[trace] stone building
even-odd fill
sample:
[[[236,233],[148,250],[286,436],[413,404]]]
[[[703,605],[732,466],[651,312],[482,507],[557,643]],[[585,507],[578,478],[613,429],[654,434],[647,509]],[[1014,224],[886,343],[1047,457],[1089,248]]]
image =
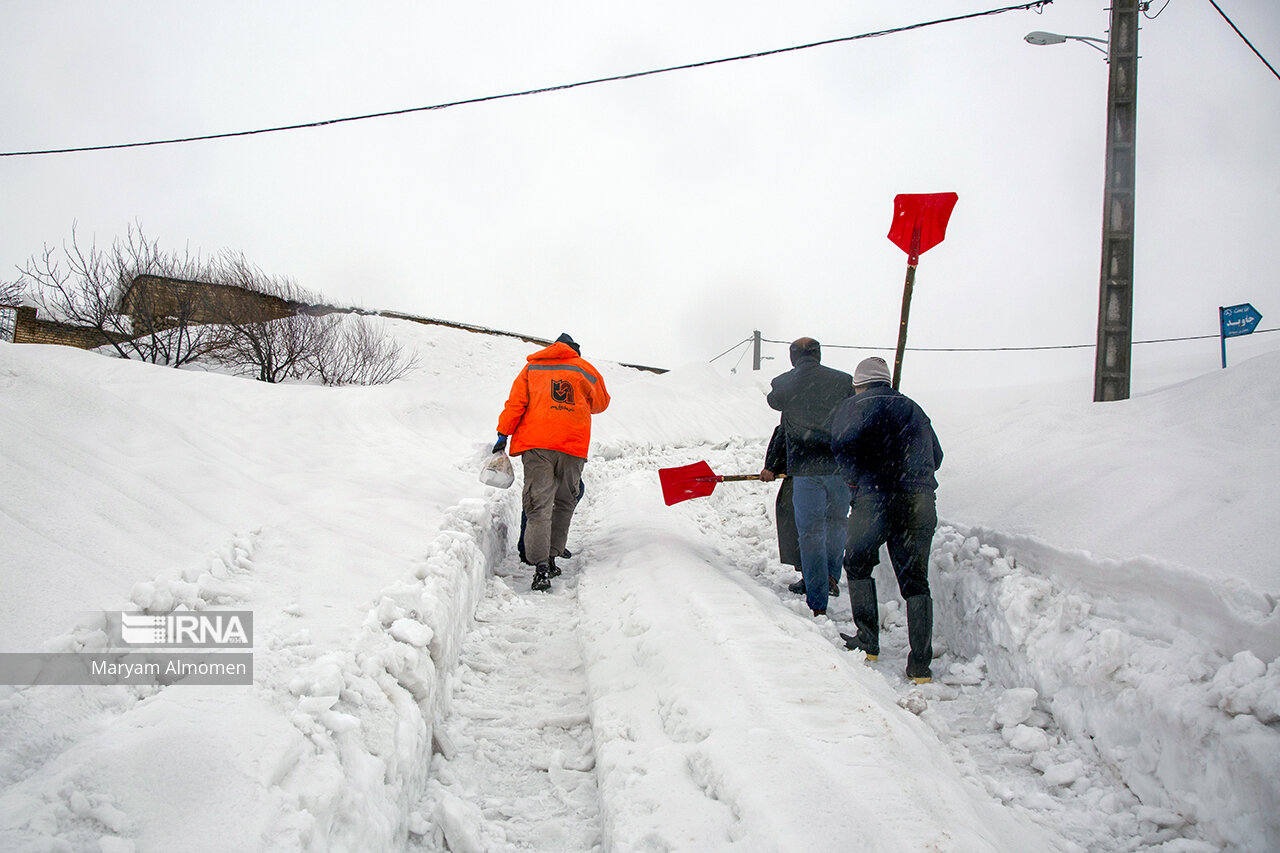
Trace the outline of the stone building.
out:
[[[180,323],[204,324],[265,322],[296,314],[302,306],[279,297],[247,290],[236,286],[143,275],[136,277],[119,299],[119,314],[130,316],[134,330],[162,328]]]

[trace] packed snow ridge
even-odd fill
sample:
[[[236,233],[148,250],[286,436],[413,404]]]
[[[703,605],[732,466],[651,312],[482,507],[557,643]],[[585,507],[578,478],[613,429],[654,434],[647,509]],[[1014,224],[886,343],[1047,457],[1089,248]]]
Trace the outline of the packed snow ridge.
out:
[[[718,473],[758,472],[776,415],[763,403],[770,376],[723,376],[696,364],[658,376],[600,362],[615,403],[599,417],[568,560],[549,594],[529,592],[530,571],[511,553],[519,524],[519,489],[489,490],[476,477],[507,389],[531,345],[454,329],[388,321],[387,328],[422,356],[415,374],[383,388],[271,386],[216,374],[159,368],[53,347],[0,345],[0,537],[1,653],[104,649],[102,611],[228,608],[254,611],[254,685],[237,687],[0,687],[0,850],[510,850],[1259,851],[1280,849],[1280,564],[1276,555],[1280,357],[1268,356],[1121,404],[1030,403],[1025,395],[918,394],[946,449],[930,573],[937,613],[935,683],[918,686],[904,679],[905,619],[888,566],[879,567],[883,653],[874,663],[842,647],[851,616],[843,596],[818,620],[785,588],[796,574],[777,560],[770,484],[721,483],[710,497],[664,507],[656,469],[706,459]]]

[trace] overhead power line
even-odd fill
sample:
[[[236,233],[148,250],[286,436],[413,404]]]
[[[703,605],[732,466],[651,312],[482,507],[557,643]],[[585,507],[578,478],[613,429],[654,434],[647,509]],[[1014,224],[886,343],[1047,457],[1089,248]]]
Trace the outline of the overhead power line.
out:
[[[1262,54],[1257,49],[1226,14],[1221,8],[1215,0],[1208,0],[1251,50],[1267,67],[1279,80],[1280,74]]]
[[[1081,344],[997,347],[906,347],[906,351],[923,352],[1012,352],[1087,349],[1095,348],[1096,343]],[[1164,343],[1220,338],[1219,334],[1165,338],[1133,341],[1134,345]],[[843,349],[873,351],[896,351],[896,347],[828,344],[821,344],[826,349]],[[762,342],[773,344],[789,345],[791,341],[786,341],[761,338]],[[1280,331],[1280,327],[1256,330],[1251,334],[1261,334]]]
[[[597,78],[576,82],[434,104],[310,122],[254,129],[145,141],[22,151],[0,152],[0,157],[11,157],[79,153],[166,145],[242,137],[322,127],[338,124],[440,110],[461,106],[567,90],[593,85],[615,82],[760,58],[791,52],[896,34],[924,28],[1010,12],[1036,9],[1051,4],[1054,0],[1036,0],[1028,3],[949,17],[888,29],[729,57]]]

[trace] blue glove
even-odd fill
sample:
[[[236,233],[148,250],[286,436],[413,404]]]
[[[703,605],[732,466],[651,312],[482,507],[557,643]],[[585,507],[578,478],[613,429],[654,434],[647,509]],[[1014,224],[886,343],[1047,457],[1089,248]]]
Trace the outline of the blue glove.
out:
[[[508,439],[508,435],[499,434],[496,442],[493,447],[492,453],[499,453],[505,451]]]

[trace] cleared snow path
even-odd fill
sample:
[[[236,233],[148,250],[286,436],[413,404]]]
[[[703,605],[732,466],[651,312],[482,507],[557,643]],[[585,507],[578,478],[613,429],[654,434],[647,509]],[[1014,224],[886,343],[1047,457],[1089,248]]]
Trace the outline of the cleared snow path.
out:
[[[410,849],[436,853],[481,850],[759,851],[818,850],[1036,850],[1192,853],[1221,849],[1215,828],[1197,825],[1195,812],[1170,807],[1168,795],[1144,782],[1141,795],[1129,787],[1134,773],[1091,736],[1071,711],[1019,657],[1024,645],[987,637],[1019,614],[1046,629],[1061,622],[1043,581],[1020,581],[997,547],[943,524],[933,557],[938,615],[934,684],[917,686],[904,679],[906,623],[887,562],[878,572],[883,654],[876,663],[844,650],[838,632],[851,630],[847,597],[833,599],[830,618],[814,619],[786,586],[796,575],[776,560],[772,506],[776,488],[757,483],[721,484],[711,497],[665,508],[656,485],[656,469],[706,458],[719,474],[757,471],[763,446],[746,440],[689,448],[614,443],[603,446],[587,469],[588,494],[575,519],[570,545],[577,553],[549,595],[528,591],[530,570],[509,556],[496,567],[454,677],[451,713],[438,728],[428,796],[410,817]],[[1041,652],[1077,668],[1074,645],[1039,643]],[[990,593],[957,591],[991,579],[1026,585]],[[1061,628],[1093,635],[1078,618]],[[1001,613],[986,613],[979,604],[998,599]]]
[[[689,449],[619,446],[605,452],[613,459],[591,465],[597,477],[618,478],[604,499],[613,505],[592,514],[601,519],[582,592],[588,653],[601,659],[589,672],[597,701],[596,726],[606,812],[635,809],[636,828],[653,824],[632,791],[613,798],[606,712],[610,702],[621,705],[627,732],[636,737],[638,693],[648,691],[653,716],[660,721],[701,780],[703,795],[728,805],[722,829],[744,849],[786,849],[800,840],[793,828],[771,837],[766,824],[786,825],[820,812],[813,848],[912,849],[911,826],[919,816],[903,779],[964,777],[978,814],[994,801],[1005,805],[1007,823],[1034,823],[1064,849],[1117,852],[1156,848],[1187,853],[1215,849],[1190,814],[1172,810],[1160,796],[1137,796],[1078,726],[1069,735],[1053,716],[1053,696],[1036,693],[1041,681],[1009,664],[1010,649],[982,643],[975,629],[995,617],[947,608],[973,607],[973,601],[951,594],[953,585],[981,575],[978,552],[987,563],[999,554],[943,526],[935,543],[935,566],[938,619],[934,684],[917,686],[905,680],[906,620],[887,559],[877,571],[882,625],[882,656],[874,663],[845,651],[838,632],[852,630],[847,595],[832,600],[830,619],[814,619],[786,586],[797,574],[778,563],[772,512],[776,487],[752,483],[720,484],[712,496],[666,508],[656,496],[655,469],[705,458],[718,474],[758,471],[764,447],[756,441],[734,441]],[[939,811],[935,826],[950,830],[940,849],[982,849],[980,838],[999,842],[1002,820],[992,820],[963,842],[967,821]],[[878,739],[831,748],[852,737],[861,705],[884,717]],[[1002,592],[1009,607],[1045,610],[1046,624],[1055,623],[1055,609]],[[772,753],[755,753],[742,731],[775,741]],[[641,676],[618,665],[625,646],[647,672]],[[628,789],[644,788],[644,773],[617,774]],[[649,784],[651,798],[670,803],[676,798]],[[805,758],[805,739],[828,745]],[[1068,666],[1078,651],[1065,643],[1059,650]],[[847,818],[854,834],[842,839],[836,827]],[[931,731],[917,735],[911,713]],[[919,752],[901,746],[899,736],[918,744]],[[612,656],[599,649],[606,642],[620,647]],[[717,739],[729,743],[722,751],[710,748]],[[659,625],[650,616],[673,613]],[[634,842],[619,849],[645,849]]]
[[[453,686],[450,714],[435,731],[436,749],[427,796],[411,820],[410,851],[588,851],[600,848],[601,837],[594,757],[579,636],[575,560],[564,561],[564,571],[550,594],[529,591],[531,571],[512,556],[498,566],[475,616],[477,624],[464,643]]]
[[[869,851],[1071,849],[963,778],[929,728],[897,706],[897,695],[857,657],[834,647],[826,633],[835,626],[780,604],[777,593],[748,574],[736,556],[740,545],[756,550],[746,566],[762,564],[761,543],[742,536],[732,517],[700,516],[714,505],[702,501],[674,509],[662,506],[654,471],[673,462],[671,448],[605,447],[589,467],[588,496],[575,527],[584,547],[579,593],[606,846],[618,850]]]

